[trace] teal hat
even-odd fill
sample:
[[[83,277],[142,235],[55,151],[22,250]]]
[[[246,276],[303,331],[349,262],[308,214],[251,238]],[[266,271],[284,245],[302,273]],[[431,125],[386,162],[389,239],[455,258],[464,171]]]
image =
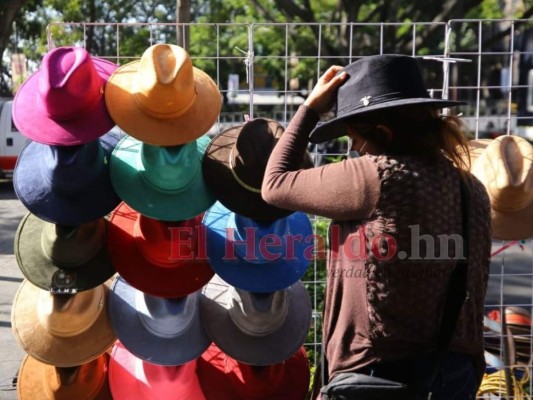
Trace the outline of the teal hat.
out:
[[[112,184],[118,194],[126,204],[140,213],[151,218],[168,221],[179,221],[191,218],[204,212],[214,203],[215,199],[205,184],[201,168],[201,161],[210,139],[206,136],[180,146],[165,147],[150,145],[126,135],[117,145],[112,154],[110,168]]]

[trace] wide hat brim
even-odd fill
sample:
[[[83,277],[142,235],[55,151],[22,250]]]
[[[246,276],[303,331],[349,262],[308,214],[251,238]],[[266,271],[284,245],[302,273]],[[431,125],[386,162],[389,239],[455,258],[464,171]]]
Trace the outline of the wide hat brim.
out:
[[[262,366],[275,364],[288,359],[304,344],[310,329],[311,313],[311,306],[309,296],[303,284],[299,281],[286,289],[288,293],[288,308],[286,317],[277,330],[263,336],[253,336],[244,332],[236,325],[231,316],[228,308],[230,301],[231,286],[214,283],[220,287],[210,291],[209,283],[204,290],[201,297],[201,313],[202,321],[210,338],[224,353],[238,361],[249,365]]]
[[[13,300],[11,323],[14,336],[21,348],[29,355],[44,363],[60,367],[70,367],[84,364],[96,358],[108,350],[115,343],[116,337],[109,319],[107,301],[104,301],[103,308],[94,322],[88,329],[77,335],[69,337],[54,336],[43,327],[38,320],[36,299],[42,290],[25,279],[21,284]],[[108,287],[104,285],[106,296],[108,295]]]
[[[100,174],[80,191],[71,191],[67,194],[54,189],[51,184],[42,178],[41,171],[36,167],[36,163],[47,146],[36,142],[28,142],[19,156],[14,172],[13,182],[16,195],[29,211],[42,219],[53,223],[73,226],[97,220],[112,211],[121,201],[114,189],[111,182],[108,164],[103,168]],[[98,139],[108,163],[118,139],[109,134]]]
[[[110,168],[112,184],[118,194],[130,207],[144,215],[154,219],[169,221],[179,221],[191,218],[202,213],[215,202],[215,198],[206,185],[201,171],[198,171],[192,182],[184,190],[168,191],[159,190],[149,183],[143,178],[139,169],[138,157],[141,150],[142,143],[134,138],[126,136],[117,145],[112,155]],[[206,148],[210,139],[205,135],[197,140],[198,158],[200,164]]]
[[[77,118],[66,121],[56,121],[50,118],[39,104],[39,81],[43,72],[39,70],[29,77],[18,90],[13,101],[13,120],[20,133],[32,140],[43,144],[68,146],[87,143],[95,140],[113,128],[115,123],[111,118],[106,107],[104,94],[91,111]],[[91,57],[96,70],[102,81],[102,85],[105,85],[108,79],[117,68],[116,64],[100,58]]]
[[[460,101],[454,101],[429,98],[412,98],[406,99],[391,100],[367,106],[362,105],[349,112],[339,115],[325,122],[319,122],[315,128],[311,132],[308,140],[312,143],[319,143],[334,139],[346,135],[347,131],[345,120],[351,117],[374,111],[411,105],[431,105],[440,108],[444,108],[467,104],[466,102]]]
[[[309,363],[303,347],[288,359],[283,362],[283,374],[280,382],[276,382],[275,387],[265,393],[263,388],[254,388],[249,386],[242,376],[239,363],[227,355],[213,343],[197,362],[197,372],[206,400],[293,400],[304,399],[309,389],[310,375]],[[269,385],[269,381],[263,382],[265,386]]]
[[[494,209],[491,204],[491,220],[492,238],[500,240],[524,240],[533,237],[533,201],[527,206],[517,211],[503,211]],[[468,143],[471,159],[472,168],[476,161],[493,140],[489,139],[477,139],[466,142]]]
[[[108,236],[108,250],[113,264],[119,274],[132,286],[137,289],[156,297],[172,298],[183,297],[198,290],[211,279],[214,273],[207,259],[199,259],[183,260],[179,265],[162,267],[154,264],[145,258],[136,242],[134,235],[135,224],[139,213],[134,211],[123,202],[113,213],[110,217]]]
[[[167,338],[158,336],[148,330],[142,322],[135,307],[135,298],[137,290],[120,277],[115,280],[110,294],[109,305],[109,313],[112,324],[119,340],[126,349],[136,356],[153,364],[166,365],[177,365],[184,364],[199,357],[208,347],[211,341],[207,335],[201,322],[199,312],[196,312],[188,328],[177,337]],[[189,296],[199,296],[198,291]]]
[[[236,142],[242,128],[238,126],[225,130],[214,137],[211,141],[205,153],[202,166],[205,182],[219,201],[230,210],[238,214],[257,220],[273,220],[287,216],[295,211],[278,208],[268,204],[262,199],[261,194],[249,190],[240,185],[234,177],[229,162],[230,154]]]
[[[310,265],[312,252],[310,250],[314,247],[312,227],[307,215],[298,211],[286,217],[290,235],[300,235],[298,240],[293,240],[289,255],[277,253],[273,255],[279,255],[278,259],[258,264],[246,260],[235,251],[229,255],[227,247],[232,245],[227,239],[227,233],[228,220],[232,212],[223,206],[220,202],[216,202],[203,216],[203,223],[206,227],[207,249],[207,255],[211,266],[215,273],[228,283],[238,288],[252,292],[273,292],[287,287],[298,281],[305,273]],[[247,257],[253,257],[257,255],[251,254]],[[286,240],[282,236],[280,240]],[[272,253],[276,252],[273,248]]]
[[[48,400],[55,400],[57,397],[48,396],[46,390],[43,379],[48,369],[53,370],[55,366],[43,363],[30,356],[26,355],[23,360],[19,369],[17,384],[18,400],[33,400],[37,399]],[[86,393],[80,390],[79,393],[73,394],[77,400],[112,400],[113,398],[110,391],[107,370],[107,366],[109,357],[107,353],[103,353],[100,357],[106,358],[103,364],[104,370],[100,371],[104,376],[103,384],[93,393]]]
[[[149,115],[139,108],[135,100],[133,86],[135,81],[140,79],[137,74],[141,61],[134,61],[123,66],[119,67],[109,79],[106,89],[105,98],[109,112],[117,125],[129,135],[151,145],[170,146],[184,144],[196,139],[208,132],[216,121],[221,109],[222,101],[220,93],[216,84],[208,74],[193,66],[193,70],[196,98],[190,108],[180,116],[167,119],[159,119]]]
[[[145,362],[134,355],[125,348],[121,342],[117,342],[111,353],[111,357],[109,365],[109,378],[112,395],[114,400],[129,400],[133,399],[140,400],[161,400],[178,399],[205,400],[198,378],[185,388],[177,382],[172,387],[172,393],[164,392],[155,385],[150,385],[151,382],[142,382],[138,377],[138,370],[139,362]],[[189,362],[196,364],[196,359]],[[187,364],[180,367],[189,367]]]
[[[38,218],[31,213],[27,213],[20,223],[15,236],[14,251],[18,265],[24,276],[34,285],[45,290],[49,290],[54,286],[53,279],[54,275],[60,270],[64,270],[75,274],[75,289],[78,291],[88,290],[96,287],[104,283],[115,274],[115,269],[108,254],[105,238],[102,238],[102,247],[98,253],[84,264],[76,267],[62,268],[57,265],[50,259],[44,255],[41,245],[41,236],[46,222]],[[108,225],[107,221],[104,222]]]

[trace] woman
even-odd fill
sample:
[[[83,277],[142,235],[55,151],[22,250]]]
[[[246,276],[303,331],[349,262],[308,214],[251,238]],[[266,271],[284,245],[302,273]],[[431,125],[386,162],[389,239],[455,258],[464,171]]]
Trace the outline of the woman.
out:
[[[488,197],[482,184],[458,166],[464,166],[462,155],[468,152],[459,120],[451,116],[439,116],[438,109],[460,104],[456,102],[429,98],[415,58],[398,55],[380,55],[363,58],[343,68],[334,66],[327,70],[296,114],[270,157],[262,187],[263,198],[272,205],[331,218],[323,331],[323,347],[329,367],[326,371],[330,379],[338,373],[356,371],[406,383],[415,398],[427,396],[432,374],[432,359],[449,277],[461,254],[462,222],[460,179],[466,176],[470,194],[469,236],[468,297],[462,308],[452,340],[433,388],[433,399],[474,399],[484,369],[483,346],[483,307],[487,284],[490,253],[490,209]],[[338,137],[346,134],[352,141],[351,150],[359,152],[360,157],[306,170],[297,169],[296,162],[301,159],[309,141],[318,142]],[[320,115],[330,110],[336,101],[336,117],[316,127]]]

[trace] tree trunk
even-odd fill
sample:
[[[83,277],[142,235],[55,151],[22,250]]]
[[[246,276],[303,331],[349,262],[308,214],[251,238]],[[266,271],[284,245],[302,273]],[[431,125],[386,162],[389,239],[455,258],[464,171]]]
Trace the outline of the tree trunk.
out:
[[[180,24],[188,24],[190,21],[190,0],[177,0],[176,17],[177,26],[176,29],[177,44],[187,50],[189,49],[189,26]]]
[[[8,41],[12,33],[13,27],[13,22],[24,2],[24,0],[4,0],[1,8],[0,9],[0,61],[8,45]],[[11,92],[6,78],[11,76],[9,69],[9,67],[0,62],[0,96],[7,97],[11,96]]]

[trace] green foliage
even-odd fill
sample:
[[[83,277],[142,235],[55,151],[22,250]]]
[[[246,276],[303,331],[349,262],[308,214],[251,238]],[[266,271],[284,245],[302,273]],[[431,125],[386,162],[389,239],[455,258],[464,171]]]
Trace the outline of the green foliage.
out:
[[[314,234],[320,238],[315,241],[315,249],[317,249],[317,254],[306,273],[302,279],[312,301],[313,315],[313,319],[306,343],[316,343],[320,344],[322,340],[322,316],[326,283],[326,276],[327,272],[326,265],[327,239],[327,233],[329,228],[330,220],[322,217],[311,217],[313,222]],[[315,366],[318,360],[320,349],[308,344],[306,349],[312,366]]]

